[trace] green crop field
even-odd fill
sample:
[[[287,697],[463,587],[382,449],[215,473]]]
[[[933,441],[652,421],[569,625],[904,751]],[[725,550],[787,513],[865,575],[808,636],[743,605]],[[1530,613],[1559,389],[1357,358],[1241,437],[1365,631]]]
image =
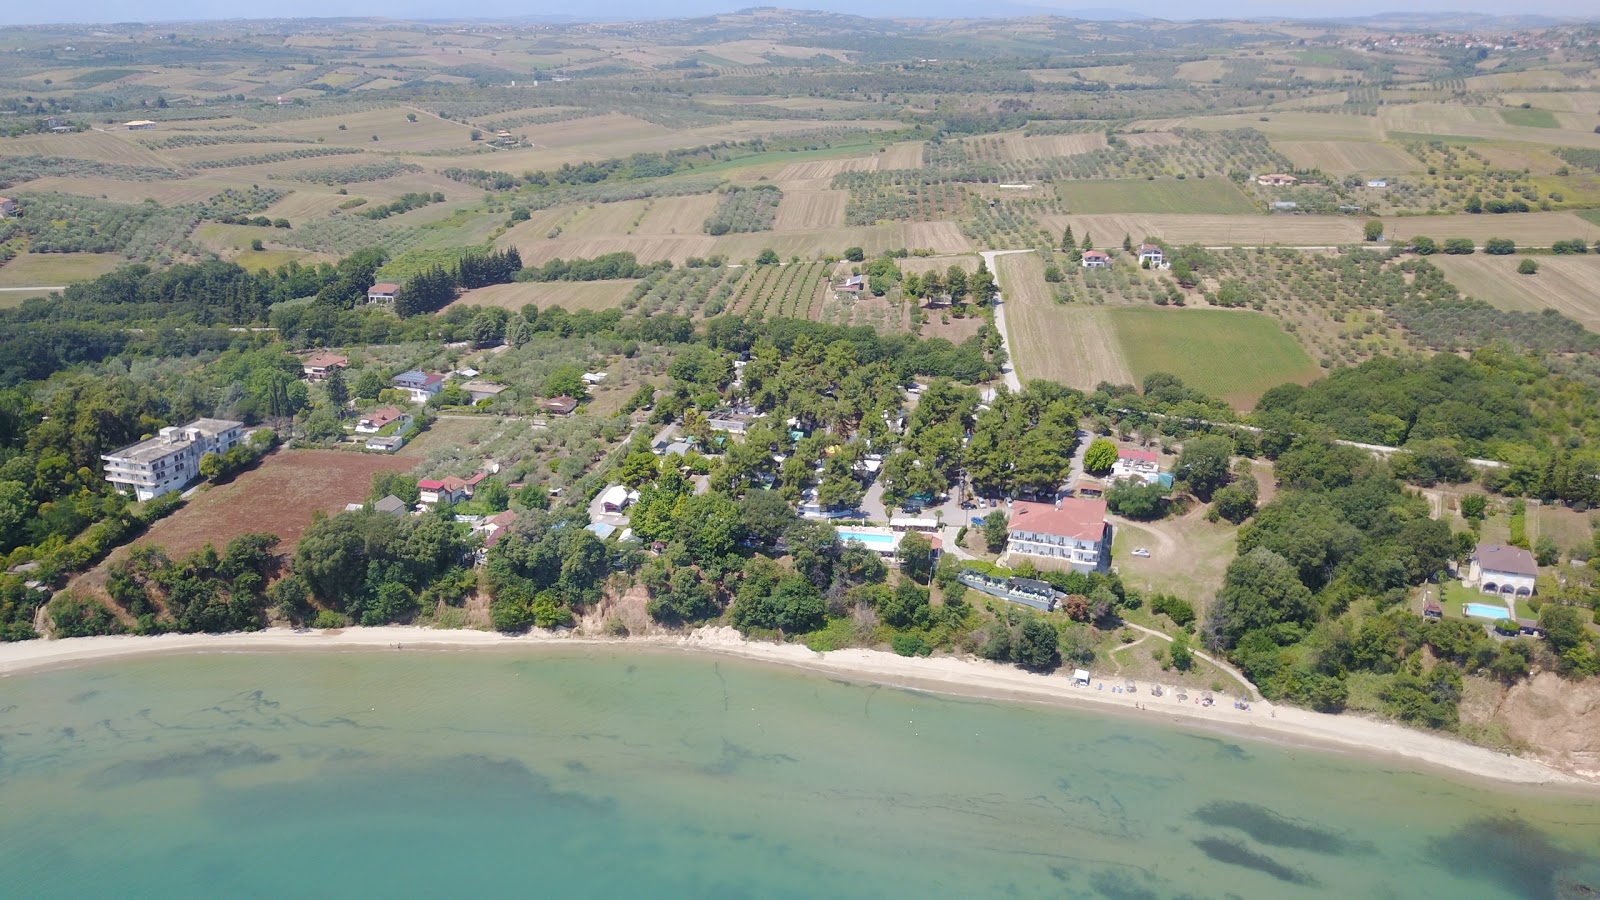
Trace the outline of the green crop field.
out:
[[[1307,382],[1322,374],[1305,350],[1269,316],[1246,311],[1140,308],[1109,309],[1107,313],[1133,376],[1139,380],[1154,372],[1167,372],[1180,378],[1189,386],[1224,399],[1238,408],[1248,408],[1269,388],[1288,381]]]
[[[1553,113],[1548,110],[1533,108],[1509,108],[1500,111],[1500,115],[1507,124],[1522,127],[1551,128],[1558,128],[1559,124]]]
[[[1227,179],[1206,179],[1163,179],[1151,181],[1130,179],[1066,181],[1057,183],[1057,192],[1073,214],[1121,213],[1225,213],[1248,214],[1260,211]]]

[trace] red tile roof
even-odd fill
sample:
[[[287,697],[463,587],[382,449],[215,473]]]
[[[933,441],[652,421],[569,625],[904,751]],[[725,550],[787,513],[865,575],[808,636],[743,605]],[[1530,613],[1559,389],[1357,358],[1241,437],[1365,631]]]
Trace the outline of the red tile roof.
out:
[[[350,363],[347,358],[341,355],[329,353],[319,353],[304,360],[303,366],[307,368],[314,368],[345,367]]]
[[[1083,252],[1082,257],[1086,259],[1105,259],[1109,258],[1109,254],[1103,251],[1097,250],[1089,250]]]
[[[377,409],[361,417],[361,422],[365,423],[372,427],[380,428],[400,418],[404,414],[398,409],[391,406]]]
[[[1098,541],[1104,536],[1106,505],[1104,500],[1067,498],[1057,505],[1022,501],[1015,503],[1009,521],[1009,529],[1014,532],[1019,530],[1089,541]]]
[[[444,481],[438,480],[428,479],[418,481],[418,486],[419,490],[424,490],[435,491],[442,490],[445,486]]]
[[[393,294],[398,292],[400,285],[393,283],[376,283],[369,289],[368,294],[379,293]]]
[[[1142,450],[1130,448],[1119,448],[1117,457],[1121,460],[1156,463],[1159,462],[1159,454],[1153,451]]]

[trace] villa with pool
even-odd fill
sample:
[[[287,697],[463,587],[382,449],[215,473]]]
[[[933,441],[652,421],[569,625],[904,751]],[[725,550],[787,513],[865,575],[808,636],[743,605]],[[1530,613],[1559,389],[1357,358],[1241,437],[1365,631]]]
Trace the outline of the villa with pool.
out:
[[[1480,593],[1519,598],[1534,595],[1538,568],[1535,558],[1527,549],[1513,546],[1478,544],[1469,562],[1469,570],[1464,583],[1469,587],[1476,587]]]

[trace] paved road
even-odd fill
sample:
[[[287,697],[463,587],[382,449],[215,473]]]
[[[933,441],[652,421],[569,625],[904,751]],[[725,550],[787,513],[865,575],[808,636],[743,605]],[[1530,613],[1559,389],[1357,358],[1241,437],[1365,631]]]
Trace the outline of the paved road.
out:
[[[1002,370],[1004,381],[1012,392],[1021,392],[1022,386],[1015,369],[1015,359],[1011,349],[1004,311],[1004,295],[1002,291],[996,295],[993,305],[996,326],[1000,333],[1007,360]],[[998,285],[998,276],[996,268],[996,260],[998,256],[1022,253],[1032,253],[1034,250],[987,250],[980,253],[990,271],[994,273]]]
[[[59,286],[44,286],[22,287],[0,287],[0,292],[25,292],[48,291],[61,291],[67,288],[64,284]]]

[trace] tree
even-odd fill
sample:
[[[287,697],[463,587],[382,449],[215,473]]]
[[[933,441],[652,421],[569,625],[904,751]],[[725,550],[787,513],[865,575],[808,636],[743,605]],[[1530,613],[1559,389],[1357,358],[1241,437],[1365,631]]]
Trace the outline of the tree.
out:
[[[471,129],[469,136],[469,140],[474,142],[481,141],[483,136],[481,131],[477,129]]]
[[[354,392],[356,397],[368,400],[375,400],[388,385],[388,380],[383,373],[370,366],[363,369],[357,378]]]
[[[1004,548],[1009,538],[1009,523],[1007,514],[998,510],[992,510],[986,518],[982,527],[982,531],[987,549],[991,552],[998,552]]]
[[[1269,628],[1283,622],[1306,624],[1314,618],[1316,607],[1311,592],[1300,580],[1294,568],[1279,554],[1263,547],[1258,547],[1238,557],[1228,565],[1223,586],[1211,608],[1208,628],[1221,647],[1233,647],[1246,633]]]
[[[922,584],[926,584],[932,572],[932,543],[926,536],[918,532],[907,532],[903,536],[896,551],[896,557],[900,561],[901,571]]]
[[[1484,245],[1484,249],[1487,254],[1494,255],[1513,255],[1516,251],[1515,243],[1512,239],[1498,238],[1489,238]]]
[[[1524,275],[1533,275],[1537,273],[1539,269],[1538,263],[1534,260],[1530,258],[1525,258],[1518,264],[1517,273]]]
[[[474,493],[474,498],[490,510],[497,512],[505,511],[509,504],[510,495],[507,485],[497,479],[486,479],[479,484]]]
[[[1364,239],[1368,242],[1375,242],[1382,239],[1384,231],[1384,227],[1382,221],[1375,219],[1367,221],[1364,226]]]
[[[1481,494],[1467,494],[1462,497],[1460,503],[1460,510],[1463,518],[1470,520],[1482,520],[1485,515],[1487,504],[1487,498]]]
[[[911,628],[926,624],[931,617],[932,612],[929,600],[929,591],[909,580],[902,579],[893,591],[884,601],[879,611],[882,621],[895,628]]]
[[[1179,632],[1174,638],[1169,648],[1169,655],[1173,667],[1185,673],[1193,667],[1193,654],[1189,645],[1189,637],[1187,633]]]
[[[1412,251],[1420,255],[1431,255],[1438,252],[1438,247],[1435,241],[1431,238],[1424,236],[1418,236],[1412,239]]]
[[[1084,461],[1084,469],[1092,474],[1103,475],[1110,472],[1118,459],[1118,453],[1116,445],[1107,438],[1095,438],[1085,452]]]
[[[1202,501],[1209,502],[1215,492],[1230,481],[1230,469],[1234,447],[1231,439],[1220,435],[1207,435],[1191,439],[1185,443],[1174,471],[1174,476]]]
[[[1078,251],[1078,246],[1073,234],[1070,224],[1065,230],[1061,244],[1061,251],[1070,256],[1075,256]]]
[[[1548,534],[1541,534],[1536,541],[1534,548],[1537,564],[1541,566],[1549,566],[1556,565],[1560,559],[1560,549],[1553,537]]]
[[[1012,644],[1012,657],[1018,666],[1035,672],[1049,672],[1060,664],[1059,632],[1050,621],[1031,615],[1023,623]]]
[[[214,479],[222,472],[223,466],[222,457],[215,453],[207,453],[201,459],[198,466],[200,475],[208,479]]]
[[[1450,255],[1471,255],[1475,250],[1475,243],[1469,238],[1450,238],[1445,241],[1443,247],[1444,253]]]
[[[992,273],[988,268],[985,261],[980,258],[977,271],[971,278],[969,285],[973,297],[980,306],[986,306],[991,305],[999,292],[998,286]]]
[[[853,246],[846,249],[843,254],[845,260],[853,262],[860,262],[865,260],[865,254],[863,248],[857,246]]]
[[[963,268],[955,263],[947,268],[945,279],[946,289],[950,295],[952,303],[960,303],[967,296],[969,289],[969,282],[967,274]]]
[[[334,409],[337,416],[342,416],[349,399],[349,390],[342,372],[339,368],[334,368],[325,381],[325,389],[329,403]]]
[[[1136,520],[1151,520],[1160,518],[1166,514],[1167,504],[1166,489],[1157,484],[1147,484],[1134,480],[1124,480],[1112,485],[1105,493],[1107,509],[1117,515]]]
[[[1131,234],[1125,233],[1124,239],[1122,243],[1122,249],[1126,252],[1133,252],[1133,243],[1131,238]]]
[[[1259,491],[1259,487],[1253,475],[1246,473],[1213,494],[1214,509],[1219,517],[1234,524],[1242,523],[1255,513]]]
[[[755,265],[779,265],[780,259],[776,251],[771,248],[763,248],[755,259]]]

